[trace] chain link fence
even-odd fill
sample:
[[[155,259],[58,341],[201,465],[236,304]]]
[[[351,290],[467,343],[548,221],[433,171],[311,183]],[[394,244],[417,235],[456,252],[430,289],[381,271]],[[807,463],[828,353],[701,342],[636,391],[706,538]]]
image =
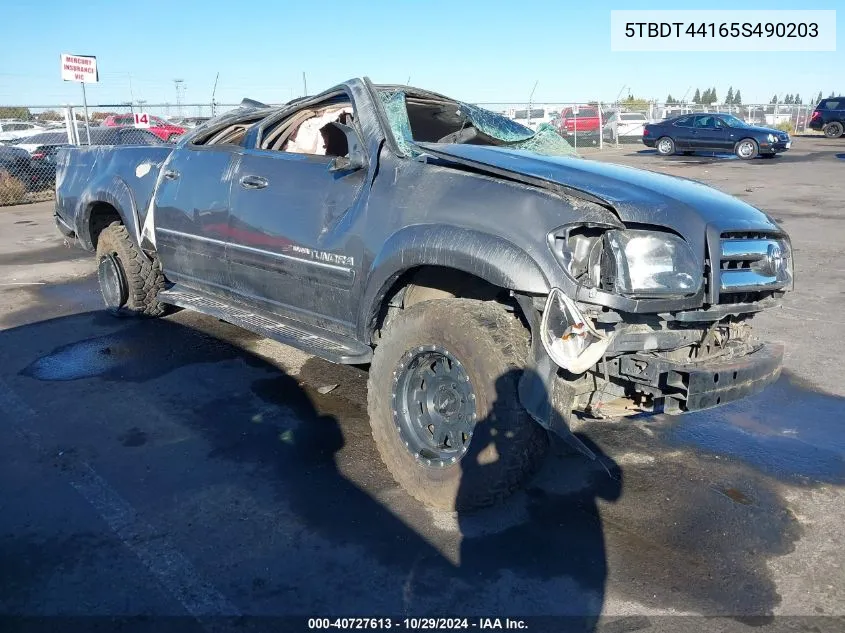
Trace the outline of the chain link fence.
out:
[[[237,107],[237,104],[183,104],[176,106],[170,104],[110,105],[89,106],[87,126],[83,107],[74,105],[0,106],[0,206],[19,204],[52,199],[54,195],[56,170],[56,157],[60,148],[70,145],[103,145],[152,144],[174,142],[187,131],[212,117]]]
[[[62,105],[0,106],[0,206],[51,199],[54,195],[57,151],[64,146],[92,144],[147,144],[173,142],[187,131],[235,107],[239,104],[125,104],[89,106],[87,127],[83,107]],[[640,144],[645,124],[684,114],[703,112],[728,112],[751,124],[777,128],[792,133],[806,133],[814,105],[755,104],[743,105],[706,105],[686,103],[667,103],[636,100],[616,103],[591,102],[517,103],[480,103],[476,105],[502,114],[534,130],[543,124],[551,126],[579,152],[586,153]]]

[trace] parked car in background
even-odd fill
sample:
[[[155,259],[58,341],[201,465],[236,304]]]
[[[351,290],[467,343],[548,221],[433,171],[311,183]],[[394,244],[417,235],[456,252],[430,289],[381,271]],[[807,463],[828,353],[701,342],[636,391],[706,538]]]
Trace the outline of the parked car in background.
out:
[[[840,138],[845,132],[845,97],[830,98],[822,99],[816,107],[812,115],[809,123],[809,127],[814,130],[823,131],[826,137],[831,138]]]
[[[49,169],[43,169],[41,164],[34,160],[30,153],[20,147],[6,146],[0,146],[0,177],[9,176],[21,182],[27,192],[39,191],[55,185],[55,163]]]
[[[10,140],[25,137],[45,131],[46,128],[33,122],[13,120],[2,120],[0,123],[0,140]]]
[[[26,153],[29,161],[27,183],[29,190],[40,190],[55,186],[56,162],[58,151],[62,148],[70,146],[65,132],[50,132],[23,139],[25,142],[10,148]],[[91,145],[168,145],[149,130],[127,127],[121,128],[91,128]],[[83,144],[87,145],[87,136],[83,131],[82,136]]]
[[[634,112],[614,112],[608,118],[602,129],[604,138],[609,140],[615,142],[625,139],[633,140],[634,139],[638,140],[642,138],[644,126],[650,122],[644,113]]]
[[[186,129],[156,116],[150,116],[150,128],[137,128],[140,129],[147,129],[160,138],[165,141],[174,142],[185,133]],[[109,116],[102,121],[101,127],[135,126],[134,114],[130,114],[114,115]]]
[[[161,138],[149,130],[131,127],[118,127],[106,128],[98,127],[90,129],[92,145],[161,145],[166,144]],[[32,154],[44,147],[69,144],[66,132],[60,131],[56,132],[47,132],[22,139],[15,143],[15,147],[23,148]],[[87,135],[83,127],[80,131],[80,144],[88,145]]]
[[[29,153],[20,148],[9,146],[0,146],[0,174],[5,174],[23,181],[27,180],[30,172],[30,167],[31,159]]]
[[[669,156],[679,152],[691,154],[697,151],[731,152],[741,159],[747,160],[757,157],[770,158],[791,148],[791,140],[788,133],[776,129],[752,126],[733,115],[721,113],[705,113],[685,115],[656,123],[649,123],[644,126],[642,140],[647,147],[655,147],[660,155]]]
[[[548,108],[529,108],[511,108],[503,113],[513,120],[531,129],[535,130],[542,124],[549,124],[557,114]]]
[[[563,109],[560,116],[560,124],[559,131],[564,137],[576,135],[579,136],[598,136],[601,128],[600,117],[597,107],[591,106],[578,106],[574,113],[572,106]]]

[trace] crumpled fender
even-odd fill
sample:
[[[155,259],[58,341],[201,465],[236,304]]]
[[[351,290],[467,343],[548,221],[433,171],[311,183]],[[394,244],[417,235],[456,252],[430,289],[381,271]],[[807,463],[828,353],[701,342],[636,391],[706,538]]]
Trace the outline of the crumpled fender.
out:
[[[548,280],[534,259],[522,249],[503,238],[471,229],[432,224],[411,226],[401,229],[388,238],[369,270],[358,323],[362,340],[367,340],[382,301],[392,285],[401,274],[415,267],[426,265],[446,267],[472,274],[496,286],[531,294],[547,294],[550,289]]]
[[[95,182],[87,188],[80,201],[80,211],[76,216],[76,232],[83,247],[89,250],[93,250],[93,244],[90,233],[90,219],[93,208],[96,203],[107,203],[116,209],[128,231],[138,244],[139,236],[139,226],[138,213],[132,193],[128,185],[116,175],[108,175]]]

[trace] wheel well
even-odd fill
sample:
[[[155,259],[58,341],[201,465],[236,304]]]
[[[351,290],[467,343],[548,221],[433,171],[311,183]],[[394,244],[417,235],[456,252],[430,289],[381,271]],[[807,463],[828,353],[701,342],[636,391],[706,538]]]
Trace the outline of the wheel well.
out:
[[[122,219],[117,210],[110,204],[103,202],[95,202],[92,207],[89,219],[89,234],[91,243],[96,250],[99,235],[102,231],[111,224],[116,221],[122,223]]]
[[[421,266],[410,269],[399,276],[386,293],[376,320],[373,338],[377,339],[380,332],[396,312],[421,302],[454,297],[498,302],[516,311],[522,321],[526,322],[517,303],[510,294],[510,290],[495,285],[473,274],[458,270],[439,266]]]

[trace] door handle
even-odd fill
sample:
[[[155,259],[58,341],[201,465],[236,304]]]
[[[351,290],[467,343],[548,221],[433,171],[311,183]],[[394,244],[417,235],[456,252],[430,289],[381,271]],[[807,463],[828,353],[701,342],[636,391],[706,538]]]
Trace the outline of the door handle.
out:
[[[244,175],[239,181],[241,186],[246,189],[260,189],[265,187],[269,184],[267,179],[260,176],[250,175]]]
[[[179,178],[180,174],[178,171],[168,169],[163,172],[163,177],[166,179],[170,180],[174,180]]]

